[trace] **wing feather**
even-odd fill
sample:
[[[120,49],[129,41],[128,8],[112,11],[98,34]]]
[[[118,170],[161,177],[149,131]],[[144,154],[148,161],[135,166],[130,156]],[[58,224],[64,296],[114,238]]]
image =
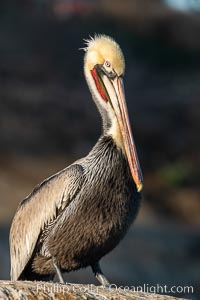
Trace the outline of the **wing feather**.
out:
[[[60,172],[47,179],[34,189],[32,193],[21,202],[12,222],[10,233],[10,246],[11,268],[11,280],[17,280],[20,276],[32,255],[40,233],[46,224],[56,217],[56,212],[60,207],[64,208],[69,204],[80,189],[82,185],[83,176],[83,170],[82,165],[74,164]]]

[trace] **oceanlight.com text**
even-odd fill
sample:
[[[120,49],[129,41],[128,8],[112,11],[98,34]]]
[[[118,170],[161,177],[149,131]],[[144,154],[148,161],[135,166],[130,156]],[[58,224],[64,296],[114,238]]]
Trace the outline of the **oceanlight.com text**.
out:
[[[115,284],[110,284],[108,287],[104,288],[108,291],[117,293],[130,292],[128,291],[136,292],[140,292],[160,294],[193,294],[194,292],[194,287],[192,286],[185,286],[177,285],[179,286],[173,285],[174,286],[155,284],[157,285],[153,285],[146,283],[148,284],[144,284],[136,286],[118,286]],[[104,287],[100,286],[96,286],[91,284],[86,285],[76,284],[71,284],[65,283],[68,285],[52,284],[54,283],[50,284],[38,284],[37,287],[37,292],[42,291],[42,292],[51,293],[62,293],[64,294],[69,292],[90,293],[94,295],[99,295]]]

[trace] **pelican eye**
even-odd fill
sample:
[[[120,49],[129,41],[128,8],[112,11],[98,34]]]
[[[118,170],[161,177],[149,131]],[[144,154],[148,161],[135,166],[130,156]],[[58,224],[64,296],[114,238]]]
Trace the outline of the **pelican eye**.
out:
[[[111,63],[110,62],[106,60],[104,64],[106,66],[104,67],[110,68],[111,67]]]

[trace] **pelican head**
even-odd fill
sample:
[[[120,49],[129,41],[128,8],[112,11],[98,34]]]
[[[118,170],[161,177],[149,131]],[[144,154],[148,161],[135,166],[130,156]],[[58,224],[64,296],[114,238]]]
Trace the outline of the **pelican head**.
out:
[[[128,161],[132,176],[138,191],[142,190],[142,173],[140,167],[136,149],[131,130],[128,114],[123,85],[123,77],[125,70],[125,63],[123,54],[118,44],[110,37],[103,35],[99,35],[86,41],[84,65],[84,70],[86,79],[93,97],[101,113],[103,121],[104,132],[111,135],[116,142],[117,146],[121,147]]]

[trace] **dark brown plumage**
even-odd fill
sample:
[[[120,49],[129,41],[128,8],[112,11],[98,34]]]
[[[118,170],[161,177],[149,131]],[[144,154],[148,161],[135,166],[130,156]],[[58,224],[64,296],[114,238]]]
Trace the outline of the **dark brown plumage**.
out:
[[[92,265],[97,262],[106,254],[114,248],[124,236],[127,230],[131,224],[139,208],[140,195],[137,191],[130,172],[127,161],[124,156],[121,150],[116,147],[111,137],[102,137],[88,156],[81,162],[68,168],[49,180],[54,180],[65,173],[76,173],[74,180],[77,180],[80,186],[80,190],[72,196],[71,202],[72,208],[68,204],[67,208],[58,210],[57,216],[52,225],[48,225],[40,235],[35,250],[35,254],[28,266],[21,275],[20,279],[35,279],[37,273],[42,275],[55,274],[55,269],[52,263],[51,257],[55,256],[62,271],[67,271],[67,272]],[[99,159],[94,161],[94,157]],[[33,270],[35,274],[33,277]]]

